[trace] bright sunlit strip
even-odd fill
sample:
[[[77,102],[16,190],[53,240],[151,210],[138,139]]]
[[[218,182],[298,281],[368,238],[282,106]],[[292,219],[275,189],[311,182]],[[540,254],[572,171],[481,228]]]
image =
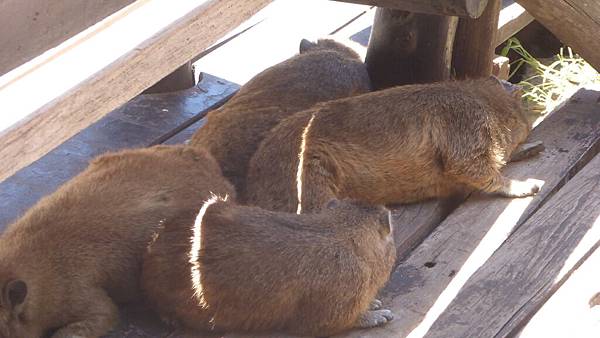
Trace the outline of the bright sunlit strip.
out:
[[[203,218],[209,206],[214,204],[219,201],[227,201],[228,196],[221,198],[211,193],[211,197],[203,204],[195,221],[193,231],[193,236],[191,240],[191,248],[189,254],[189,262],[191,265],[191,271],[192,285],[194,292],[194,296],[199,300],[199,305],[203,308],[207,307],[206,301],[204,300],[199,263],[199,255],[202,243],[201,233]]]
[[[304,160],[304,154],[306,147],[306,141],[308,133],[312,125],[313,121],[316,115],[313,113],[308,123],[305,127],[302,134],[299,155],[299,159],[296,177],[297,189],[297,199],[298,201],[296,214],[300,214],[302,210],[302,179]]]
[[[194,9],[208,1],[206,0],[173,1],[169,0],[138,0],[59,45],[27,63],[0,77],[0,104],[5,111],[0,116],[0,134],[43,106],[128,53],[141,46],[159,32]]]
[[[534,197],[514,198],[499,216],[486,234],[465,262],[454,278],[439,296],[433,305],[426,314],[423,320],[406,338],[420,338],[425,336],[433,324],[448,306],[468,280],[492,255],[501,244],[507,239],[517,222]],[[541,186],[543,181],[536,180]]]

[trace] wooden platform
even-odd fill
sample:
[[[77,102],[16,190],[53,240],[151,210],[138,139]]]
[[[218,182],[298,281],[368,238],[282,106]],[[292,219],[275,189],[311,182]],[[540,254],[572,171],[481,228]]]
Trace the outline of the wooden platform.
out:
[[[596,336],[600,316],[595,305],[600,303],[600,278],[596,272],[600,254],[597,248],[600,241],[600,127],[600,87],[581,90],[537,127],[530,137],[530,141],[543,140],[547,150],[536,158],[509,165],[505,172],[510,177],[545,181],[541,192],[533,198],[513,199],[475,195],[448,201],[435,201],[394,207],[395,235],[399,259],[390,281],[380,295],[385,305],[396,313],[396,320],[384,327],[347,333],[339,337],[503,337],[520,333],[522,337],[563,337],[568,333],[578,332],[577,337]],[[175,93],[141,95],[107,115],[0,183],[0,231],[38,200],[81,171],[94,156],[110,150],[164,143],[182,143],[203,124],[203,115],[226,101],[244,82],[263,69],[294,54],[300,38],[321,36],[330,33],[351,38],[366,46],[373,12],[370,7],[333,2],[311,1],[303,2],[302,11],[290,1],[276,1],[257,14],[246,26],[258,24],[196,62],[196,68],[206,72],[195,88]],[[107,337],[179,337],[184,335],[165,326],[143,306],[123,309],[121,326]],[[531,18],[518,16],[520,25]],[[285,21],[286,16],[298,16],[295,20]],[[245,60],[239,60],[240,52],[244,52]],[[578,331],[564,331],[564,327],[573,328]],[[229,333],[226,337],[243,337]],[[310,18],[310,31],[305,25]]]

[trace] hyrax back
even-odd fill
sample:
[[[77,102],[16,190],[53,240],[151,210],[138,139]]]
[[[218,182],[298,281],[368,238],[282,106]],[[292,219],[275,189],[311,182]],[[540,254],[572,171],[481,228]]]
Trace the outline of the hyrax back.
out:
[[[406,203],[434,197],[444,197],[466,188],[500,193],[509,196],[522,196],[536,193],[537,186],[503,177],[500,170],[516,146],[526,139],[530,128],[522,114],[520,99],[511,95],[494,79],[403,86],[320,104],[284,120],[268,134],[251,160],[244,202],[272,210],[301,211],[315,210],[332,197],[360,199],[375,204]]]
[[[237,191],[243,191],[247,172],[248,162],[266,133],[280,121],[291,114],[308,108],[317,103],[367,92],[371,88],[366,68],[356,53],[346,46],[331,40],[323,40],[315,45],[305,46],[302,53],[269,68],[257,75],[241,88],[239,92],[221,108],[209,113],[206,124],[192,137],[191,144],[204,147],[216,158],[222,169],[224,174],[234,185]]]
[[[383,324],[392,319],[389,310],[370,311],[369,307],[377,292],[387,280],[395,259],[395,251],[388,210],[382,207],[371,207],[347,201],[332,201],[321,213],[300,215],[269,211],[254,207],[242,206],[215,198],[205,203],[194,224],[193,216],[186,215],[167,222],[145,256],[142,277],[142,285],[148,298],[165,320],[197,330],[236,331],[284,331],[292,334],[325,336],[358,326],[367,327]]]
[[[102,156],[93,161],[87,169],[31,208],[24,216],[8,227],[0,239],[0,285],[3,291],[0,303],[0,336],[11,338],[40,338],[48,329],[58,329],[52,337],[95,337],[105,334],[119,320],[115,302],[138,300],[139,295],[139,279],[142,255],[153,234],[165,219],[199,208],[196,201],[209,197],[209,191],[224,194],[233,194],[233,187],[225,181],[215,160],[206,151],[179,146],[158,146],[147,149],[129,150]]]

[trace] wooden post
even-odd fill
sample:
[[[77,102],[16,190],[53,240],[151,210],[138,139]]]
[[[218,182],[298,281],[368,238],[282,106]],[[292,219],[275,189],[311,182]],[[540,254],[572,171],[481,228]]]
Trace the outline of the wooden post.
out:
[[[144,91],[142,94],[148,94],[161,93],[172,92],[190,88],[195,85],[195,81],[193,68],[190,60],[186,63],[178,68],[173,72],[162,79]]]
[[[600,41],[597,37],[600,30],[600,8],[597,1],[591,0],[516,0],[522,6],[537,20],[555,35],[563,42],[572,48],[597,70],[600,70]]]
[[[434,82],[449,79],[452,50],[452,45],[456,28],[457,18],[453,17],[422,14],[384,8],[377,8],[365,61],[375,89],[380,89],[402,84]]]
[[[489,0],[336,0],[339,1],[369,5],[384,8],[395,9],[417,13],[450,16],[457,16],[475,18],[479,17],[483,12]]]
[[[498,28],[498,24],[499,12],[502,4],[502,0],[490,0],[481,17],[477,19],[461,18],[458,24],[454,45],[453,60],[453,68],[458,79],[486,77],[492,74],[494,51],[496,44],[496,35]]]

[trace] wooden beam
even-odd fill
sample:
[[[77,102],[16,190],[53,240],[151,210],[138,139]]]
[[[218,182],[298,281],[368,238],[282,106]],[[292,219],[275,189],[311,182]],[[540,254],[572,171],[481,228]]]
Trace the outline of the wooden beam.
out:
[[[600,241],[600,155],[598,155],[561,189],[499,248],[483,267],[472,276],[448,308],[433,325],[427,337],[431,338],[454,337],[503,337],[514,336],[540,307],[595,248]]]
[[[453,17],[419,14],[384,8],[377,8],[365,61],[372,81],[375,88],[380,89],[402,84],[435,82],[449,79],[453,43],[456,26],[457,18]]]
[[[554,337],[595,337],[600,331],[598,319],[600,282],[600,275],[598,267],[600,266],[600,249],[596,249],[556,292],[535,314],[527,323],[517,336],[521,338]]]
[[[535,128],[530,136],[530,141],[542,141],[547,149],[536,158],[508,164],[503,173],[508,177],[519,179],[536,178],[545,182],[540,192],[534,198],[516,199],[477,195],[472,196],[448,216],[394,271],[381,296],[384,306],[395,313],[395,320],[380,328],[357,331],[342,337],[404,337],[412,333],[412,337],[420,337],[426,333],[431,325],[467,280],[503,242],[510,232],[520,225],[582,167],[600,149],[600,120],[598,116],[599,108],[596,101],[600,99],[600,91],[581,90],[559,110],[555,112]]]
[[[269,0],[238,1],[234,0],[197,0],[177,2],[166,0],[143,0],[127,7],[63,44],[63,48],[14,70],[0,78],[0,102],[6,113],[0,120],[0,181],[37,159],[110,111],[124,103],[192,58],[271,1]]]
[[[597,38],[597,32],[600,31],[600,8],[596,0],[516,0],[522,6],[537,20],[555,35],[563,42],[569,46],[589,63],[597,70],[600,70],[600,39]]]
[[[494,53],[499,14],[502,2],[501,0],[490,0],[483,14],[478,19],[464,18],[460,18],[457,28],[454,42],[452,64],[457,79],[489,77],[492,71]]]
[[[0,39],[0,75],[4,74],[16,67],[34,58],[117,11],[136,0],[91,1],[71,0],[52,1],[41,0],[2,0],[0,4],[0,22],[2,22],[2,33]]]
[[[498,28],[494,45],[498,46],[524,28],[534,20],[532,16],[521,6],[513,0],[504,0],[502,3],[502,9],[500,12],[498,23]]]
[[[339,1],[348,2],[399,10],[417,13],[438,15],[451,16],[457,16],[475,18],[481,16],[489,0],[336,0]]]

